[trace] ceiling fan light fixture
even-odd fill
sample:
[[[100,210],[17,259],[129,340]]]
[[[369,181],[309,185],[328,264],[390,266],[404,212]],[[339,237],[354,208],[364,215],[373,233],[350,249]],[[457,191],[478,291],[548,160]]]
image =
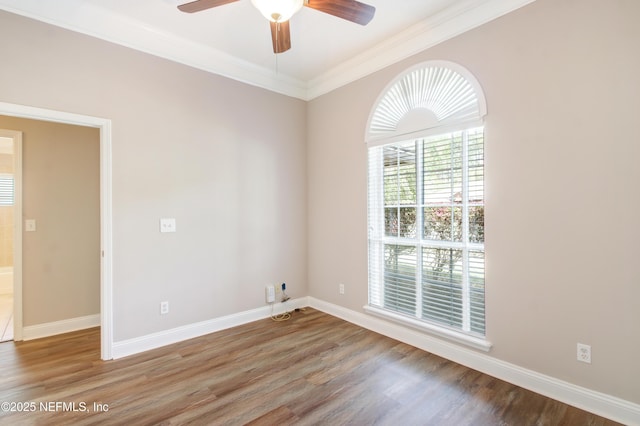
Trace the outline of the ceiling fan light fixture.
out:
[[[280,22],[287,21],[298,11],[303,7],[304,0],[251,0],[253,5],[269,20],[273,22]]]

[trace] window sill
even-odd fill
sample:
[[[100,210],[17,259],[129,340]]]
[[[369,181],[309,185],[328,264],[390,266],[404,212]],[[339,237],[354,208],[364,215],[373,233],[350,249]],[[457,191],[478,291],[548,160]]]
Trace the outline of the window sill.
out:
[[[393,312],[367,305],[363,309],[369,314],[404,325],[453,342],[486,352],[489,352],[492,346],[490,342],[484,339],[467,335],[465,334],[410,318]]]

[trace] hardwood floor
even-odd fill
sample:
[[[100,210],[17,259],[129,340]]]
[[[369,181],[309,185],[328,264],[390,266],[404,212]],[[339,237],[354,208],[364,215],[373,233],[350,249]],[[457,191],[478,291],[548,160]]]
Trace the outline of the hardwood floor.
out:
[[[615,423],[509,384],[312,309],[294,313],[291,320],[283,322],[263,320],[118,360],[104,362],[99,359],[99,329],[92,329],[34,341],[0,343],[0,402],[9,402],[9,409],[32,410],[28,412],[6,412],[6,404],[0,412],[0,424],[75,425],[172,425],[176,424],[213,425],[503,425],[611,425]]]

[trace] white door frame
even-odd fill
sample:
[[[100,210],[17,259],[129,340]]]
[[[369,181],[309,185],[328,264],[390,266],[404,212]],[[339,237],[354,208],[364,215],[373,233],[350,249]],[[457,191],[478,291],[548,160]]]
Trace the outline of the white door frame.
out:
[[[10,116],[90,127],[99,128],[100,132],[100,185],[101,259],[100,295],[101,341],[101,359],[106,360],[112,359],[113,334],[112,245],[112,181],[111,158],[112,137],[111,132],[111,120],[95,117],[33,107],[0,102],[0,115]],[[21,276],[16,280],[17,274],[14,278],[14,288],[20,292],[15,298],[21,302],[22,290]],[[22,310],[20,309],[20,319],[16,318],[19,312],[15,312],[16,317],[14,321],[20,326],[16,340],[20,340],[22,331]],[[20,236],[22,231],[22,215],[15,218],[19,226]]]

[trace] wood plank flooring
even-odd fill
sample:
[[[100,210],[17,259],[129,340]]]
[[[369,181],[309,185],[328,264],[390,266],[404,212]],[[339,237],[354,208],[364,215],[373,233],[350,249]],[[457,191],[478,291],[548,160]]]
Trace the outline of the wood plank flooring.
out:
[[[291,320],[283,322],[263,320],[118,360],[104,362],[99,359],[99,329],[92,329],[34,341],[0,343],[0,402],[9,402],[9,409],[32,410],[28,412],[7,412],[0,409],[0,424],[25,425],[380,425],[611,425],[615,423],[517,387],[312,309],[294,312]]]

